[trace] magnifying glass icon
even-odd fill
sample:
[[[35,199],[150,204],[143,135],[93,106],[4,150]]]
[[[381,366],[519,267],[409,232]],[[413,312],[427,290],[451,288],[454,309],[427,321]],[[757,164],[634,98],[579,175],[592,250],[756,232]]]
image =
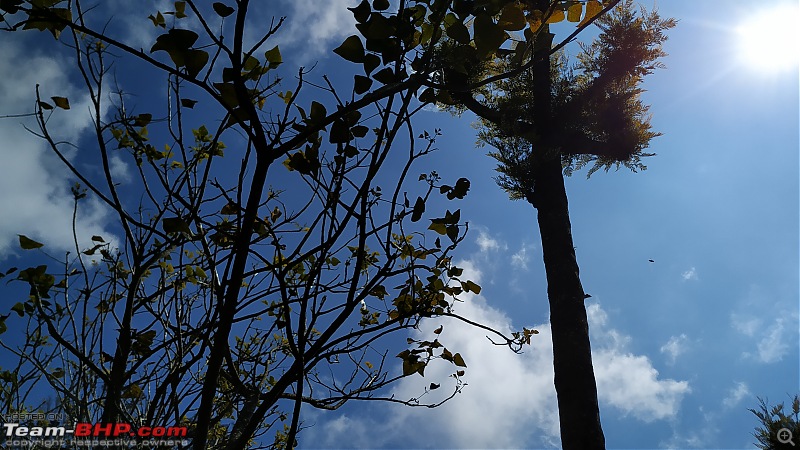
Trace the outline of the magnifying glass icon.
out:
[[[787,428],[781,428],[777,433],[776,437],[779,443],[784,444],[789,444],[794,447],[795,445],[792,439],[793,439],[792,431]]]

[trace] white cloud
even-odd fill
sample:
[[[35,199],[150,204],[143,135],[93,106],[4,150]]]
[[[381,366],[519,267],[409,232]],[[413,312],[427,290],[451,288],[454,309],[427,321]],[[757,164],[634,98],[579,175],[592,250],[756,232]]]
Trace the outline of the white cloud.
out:
[[[762,318],[735,313],[731,315],[731,324],[736,331],[750,338],[756,342],[755,349],[746,350],[742,354],[743,358],[767,364],[781,361],[791,350],[791,344],[797,341],[797,334],[796,325],[798,316],[796,311],[786,311],[785,313],[769,321]]]
[[[391,429],[416,429],[433,439],[434,447],[438,441],[454,448],[518,448],[524,446],[533,433],[544,436],[537,446],[557,445],[558,425],[555,392],[553,388],[552,349],[548,325],[536,326],[540,334],[534,337],[531,346],[520,356],[505,348],[492,345],[486,337],[487,333],[454,320],[442,320],[423,324],[417,337],[432,336],[432,330],[441,324],[445,326],[439,340],[449,349],[462,353],[468,366],[464,380],[468,383],[463,392],[441,407],[431,411],[405,408],[396,412],[388,424]],[[511,331],[511,320],[501,312],[489,306],[481,296],[473,296],[456,307],[459,314],[506,333]],[[427,368],[425,378],[414,377],[403,380],[393,392],[396,398],[409,398],[418,396],[430,381],[446,381],[455,368],[451,364],[443,362]],[[448,383],[442,382],[441,395],[447,395]],[[476,278],[465,269],[464,277]]]
[[[614,329],[608,329],[608,317],[598,304],[591,304],[586,307],[595,348],[593,355],[595,371],[598,387],[599,401],[612,405],[626,416],[631,415],[637,419],[647,422],[671,418],[677,414],[683,396],[691,391],[688,382],[668,379],[659,380],[657,371],[647,356],[635,355],[626,350],[631,338]],[[603,336],[598,344],[594,336]]]
[[[687,336],[684,334],[677,336],[672,336],[660,349],[661,353],[667,355],[667,360],[669,364],[674,364],[678,357],[686,351],[688,340]]]
[[[130,173],[128,164],[120,157],[116,154],[112,154],[109,159],[109,167],[111,175],[114,180],[118,182],[129,182],[133,179]]]
[[[786,333],[785,326],[783,318],[777,318],[769,328],[765,330],[757,345],[757,350],[756,359],[764,363],[771,363],[780,361],[789,350]]]
[[[472,260],[461,260],[456,263],[456,267],[463,269],[463,273],[459,278],[462,280],[470,280],[478,284],[482,283],[483,279],[483,272],[477,267],[476,263]]]
[[[73,182],[72,176],[42,140],[23,129],[23,124],[35,130],[36,124],[29,118],[0,120],[0,135],[3,139],[0,149],[0,157],[4,162],[0,167],[0,191],[6,193],[0,197],[0,254],[10,255],[16,247],[17,234],[24,234],[46,244],[48,250],[72,250],[72,213],[73,199],[70,189]],[[69,82],[61,61],[22,48],[25,44],[5,40],[0,42],[0,94],[4,100],[0,105],[0,115],[17,114],[31,111],[35,102],[35,85],[40,84],[41,97],[48,100],[50,96],[64,96],[70,99],[71,109],[67,111],[57,109],[52,112],[48,124],[56,139],[73,142],[90,124],[88,112],[89,102],[87,96],[73,87]],[[90,196],[80,203],[77,226],[78,237],[87,239],[94,234],[104,235],[107,239],[112,235],[103,230],[107,210]],[[65,150],[70,158],[75,156],[76,150]]]
[[[158,35],[167,31],[155,26],[146,16],[155,15],[159,12],[175,11],[174,1],[166,0],[149,1],[146,7],[139,3],[120,0],[107,1],[109,9],[113,10],[114,20],[112,30],[121,33],[121,39],[133,48],[140,48],[148,51],[153,45]],[[200,31],[200,22],[187,7],[188,17],[180,20],[180,27]],[[166,14],[167,26],[171,26],[174,17]]]
[[[311,411],[311,420],[305,415],[303,420],[304,424],[314,424],[310,428],[300,433],[300,442],[304,443],[313,439],[312,448],[343,448],[343,442],[339,440],[342,436],[347,436],[346,448],[375,448],[375,443],[378,437],[374,435],[374,431],[368,428],[364,421],[352,418],[345,413],[336,413],[336,418],[318,423],[314,420],[323,417],[324,413],[307,409]]]
[[[697,413],[702,419],[694,424],[693,429],[686,429],[686,427],[676,427],[673,422],[673,435],[667,440],[660,442],[659,447],[671,449],[682,449],[717,448],[720,434],[722,431],[719,426],[720,415],[717,407],[711,412],[707,412],[703,407],[699,407]],[[746,445],[740,448],[747,447]]]
[[[697,272],[695,267],[691,267],[689,270],[685,271],[681,274],[681,276],[684,281],[694,280],[698,280],[698,277]]]
[[[529,246],[523,245],[517,252],[513,254],[511,258],[511,262],[512,266],[520,270],[528,270],[528,262],[530,261],[531,257],[529,253]]]
[[[444,325],[439,339],[450,351],[462,353],[468,366],[464,380],[468,385],[453,399],[437,409],[398,407],[383,411],[379,420],[374,413],[352,429],[357,431],[365,427],[371,431],[370,447],[402,444],[409,447],[491,448],[553,447],[559,445],[557,405],[553,383],[552,346],[549,323],[535,326],[540,332],[522,354],[514,354],[506,348],[492,345],[486,337],[488,333],[452,319],[434,319],[423,323],[413,337],[428,340],[439,325]],[[588,310],[594,345],[594,366],[598,383],[599,400],[605,415],[612,411],[646,422],[672,418],[677,414],[682,399],[690,390],[687,382],[660,378],[647,356],[631,354],[627,349],[630,337],[612,328],[604,311],[597,305],[590,305]],[[452,379],[447,377],[456,370],[453,365],[444,361],[437,361],[428,367],[424,378],[416,376],[404,379],[393,390],[394,399],[407,399],[419,397],[431,382],[441,383],[441,388],[425,395],[424,401],[434,401],[452,392]],[[518,328],[507,315],[489,305],[482,296],[472,296],[457,305],[456,313],[506,333]],[[350,430],[342,429],[339,437],[327,436],[328,444],[350,442]],[[470,273],[471,268],[465,267],[464,278],[480,279],[480,273]],[[334,428],[324,428],[332,433]]]
[[[339,46],[344,38],[357,32],[353,15],[347,8],[358,5],[358,0],[332,0],[322,3],[315,0],[295,0],[283,3],[290,9],[280,12],[288,18],[269,45],[279,44],[282,48],[291,47],[294,52],[298,53],[294,62],[300,65],[312,63],[321,56],[329,53],[334,48]],[[273,8],[271,4],[264,13],[270,15],[274,14]]]
[[[506,250],[507,246],[506,245],[490,235],[488,231],[483,229],[479,229],[477,239],[476,237],[476,242],[479,247],[482,254],[485,254],[494,251]]]
[[[728,394],[723,400],[723,405],[727,408],[732,408],[736,406],[744,399],[752,395],[746,383],[742,382],[737,382],[735,386],[729,390]]]
[[[763,321],[757,317],[733,313],[731,316],[731,320],[733,328],[746,336],[751,337],[755,335],[757,331],[761,328]]]

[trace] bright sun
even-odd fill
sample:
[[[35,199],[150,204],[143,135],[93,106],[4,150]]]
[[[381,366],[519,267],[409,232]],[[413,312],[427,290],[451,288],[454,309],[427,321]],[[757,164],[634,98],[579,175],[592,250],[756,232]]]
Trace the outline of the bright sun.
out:
[[[756,70],[770,73],[797,68],[800,61],[800,33],[797,28],[800,21],[800,15],[797,5],[786,4],[777,7],[755,11],[743,19],[742,23],[736,29],[738,39],[736,51],[740,56],[742,62]]]

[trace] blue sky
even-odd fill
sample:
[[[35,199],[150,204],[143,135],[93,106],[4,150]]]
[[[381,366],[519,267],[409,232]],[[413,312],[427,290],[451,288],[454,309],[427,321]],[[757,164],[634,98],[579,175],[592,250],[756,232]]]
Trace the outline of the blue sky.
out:
[[[655,129],[665,134],[653,141],[645,173],[598,172],[588,181],[581,172],[567,180],[574,239],[584,287],[593,297],[587,302],[603,424],[609,448],[752,448],[756,395],[780,402],[798,391],[800,359],[798,355],[799,145],[797,38],[791,56],[784,52],[773,59],[794,59],[791,65],[764,71],[747,58],[737,27],[755,21],[761,7],[744,0],[674,0],[658,3],[660,14],[681,20],[666,45],[666,68],[645,81]],[[461,207],[471,232],[457,254],[462,267],[484,287],[480,295],[468,297],[456,312],[503,330],[534,327],[541,332],[521,356],[491,345],[480,331],[458,323],[431,321],[420,327],[422,337],[443,323],[448,342],[462,350],[469,365],[464,391],[435,411],[371,403],[351,404],[333,413],[305,410],[302,448],[539,448],[559,445],[544,271],[534,208],[524,202],[513,202],[492,182],[494,162],[475,143],[473,120],[430,109],[417,116],[427,127],[443,129],[437,152],[424,163],[450,179],[466,176],[473,184]],[[0,258],[3,266],[16,265],[21,257],[13,248],[17,233],[44,239],[55,249],[71,247],[69,175],[16,120],[2,120],[0,178]],[[312,77],[351,70],[329,51],[353,32],[348,0],[334,0],[322,8],[313,0],[274,2],[289,16],[284,31],[276,36],[286,61],[315,67]],[[33,85],[40,82],[51,95],[70,96],[73,111],[81,110],[82,95],[72,76],[30,36],[0,35],[0,114],[24,113],[32,102]],[[77,227],[82,235],[114,234],[109,212],[91,200]],[[393,388],[398,397],[416,396],[429,381],[446,377],[449,367],[430,367],[425,378],[409,377]],[[55,125],[67,139],[82,139],[90,122],[76,114],[63,115]],[[148,47],[157,32],[150,27],[144,34],[133,27],[119,31],[139,46]],[[779,25],[781,16],[772,15],[763,33]],[[120,82],[137,88],[136,78],[120,76]],[[129,170],[121,160],[114,164],[121,177]],[[795,5],[793,1],[772,1],[770,5]]]

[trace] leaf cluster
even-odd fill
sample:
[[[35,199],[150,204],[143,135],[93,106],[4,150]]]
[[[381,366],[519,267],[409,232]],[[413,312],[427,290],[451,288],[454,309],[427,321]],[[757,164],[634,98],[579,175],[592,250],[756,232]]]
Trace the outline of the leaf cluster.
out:
[[[533,94],[534,69],[527,69],[515,77],[502,80],[478,91],[484,101],[484,105],[466,105],[481,117],[479,143],[497,148],[489,154],[499,161],[497,183],[517,200],[532,190],[534,161],[538,158],[560,157],[567,175],[589,165],[588,176],[598,170],[624,166],[634,171],[646,169],[640,159],[653,154],[644,152],[652,139],[661,134],[652,130],[649,111],[641,99],[643,78],[664,65],[659,60],[667,54],[662,50],[667,30],[675,26],[675,19],[662,19],[656,11],[636,10],[631,0],[625,0],[616,5],[614,9],[594,20],[600,30],[600,35],[589,44],[582,44],[574,64],[561,51],[551,56],[551,97],[545,100],[550,104],[550,121],[545,133],[539,132],[533,118],[537,100]],[[508,59],[498,62],[495,71],[509,71],[515,63]]]
[[[242,448],[249,445],[283,446],[296,442],[300,407],[335,409],[352,400],[367,399],[430,406],[441,403],[397,398],[386,393],[390,384],[440,362],[456,365],[449,399],[460,390],[466,364],[461,353],[436,340],[424,342],[425,356],[391,358],[386,349],[392,334],[416,327],[423,320],[440,316],[459,318],[453,305],[482,289],[454,264],[454,252],[469,228],[454,205],[468,194],[471,182],[463,177],[445,183],[435,171],[414,177],[419,162],[434,150],[439,130],[418,130],[414,117],[434,88],[418,93],[433,74],[433,51],[447,29],[482,16],[474,40],[486,58],[501,47],[496,16],[505,10],[494,2],[420,2],[391,11],[388,1],[363,2],[353,9],[361,35],[349,37],[333,52],[357,65],[352,85],[336,86],[325,76],[315,77],[301,68],[287,87],[281,50],[269,42],[282,26],[279,18],[265,29],[261,20],[246,17],[247,1],[229,5],[179,0],[147,17],[158,33],[149,50],[137,49],[90,25],[103,8],[83,9],[80,2],[13,0],[0,3],[7,31],[39,29],[67,43],[70,60],[86,85],[95,135],[93,167],[74,165],[49,123],[54,114],[76,114],[65,97],[40,98],[33,105],[39,135],[79,181],[73,188],[76,222],[88,197],[103,204],[114,214],[113,236],[84,238],[73,229],[75,250],[63,259],[48,253],[47,236],[20,236],[20,248],[48,262],[4,273],[31,290],[11,307],[14,330],[25,330],[26,342],[18,346],[0,342],[4,353],[0,405],[7,411],[30,409],[64,413],[79,422],[180,423],[190,428],[194,448]],[[165,104],[146,111],[133,106],[123,89],[107,91],[114,67],[133,72],[156,69],[153,83],[163,82],[169,95]],[[506,336],[483,326],[515,351],[530,342],[528,333]],[[111,166],[117,159],[126,162],[135,181],[124,180]],[[250,49],[243,46],[247,26],[263,34]],[[218,120],[202,123],[198,105]],[[37,402],[37,392],[52,393],[49,403]],[[429,391],[444,386],[443,380],[433,380]],[[0,333],[11,329],[2,317]]]
[[[791,400],[789,413],[787,413],[783,402],[770,406],[764,398],[758,398],[759,405],[757,409],[751,408],[747,410],[751,411],[758,419],[761,425],[755,428],[753,435],[757,440],[756,447],[766,450],[773,450],[794,448],[794,445],[779,437],[779,431],[783,429],[788,430],[795,440],[800,434],[800,396],[795,395]]]

